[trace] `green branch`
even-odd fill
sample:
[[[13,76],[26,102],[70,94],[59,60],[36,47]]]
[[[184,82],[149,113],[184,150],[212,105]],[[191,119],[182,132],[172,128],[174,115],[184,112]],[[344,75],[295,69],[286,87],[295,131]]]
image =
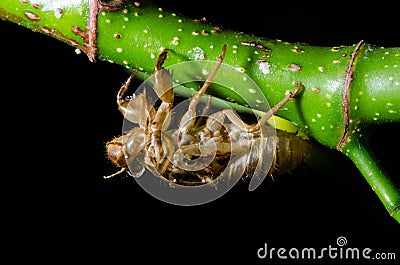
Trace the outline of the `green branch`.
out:
[[[228,44],[226,63],[245,73],[257,83],[271,106],[279,102],[287,90],[293,90],[293,83],[301,83],[304,88],[302,94],[279,111],[277,115],[291,121],[305,133],[320,143],[330,148],[335,148],[348,156],[355,164],[374,190],[390,214],[399,221],[400,189],[396,187],[377,161],[366,143],[366,136],[373,125],[400,121],[400,47],[381,47],[363,42],[348,46],[325,47],[296,43],[290,43],[275,39],[262,38],[248,34],[225,29],[166,10],[147,2],[130,2],[130,4],[112,7],[102,5],[94,0],[49,1],[9,0],[0,3],[0,17],[7,20],[55,38],[75,47],[86,54],[91,61],[102,60],[118,64],[130,69],[138,69],[149,74],[153,72],[154,59],[164,47],[170,50],[166,66],[190,60],[216,59],[220,53],[223,44]],[[244,104],[242,97],[255,102],[260,98],[253,90],[238,88],[209,91],[216,97]]]

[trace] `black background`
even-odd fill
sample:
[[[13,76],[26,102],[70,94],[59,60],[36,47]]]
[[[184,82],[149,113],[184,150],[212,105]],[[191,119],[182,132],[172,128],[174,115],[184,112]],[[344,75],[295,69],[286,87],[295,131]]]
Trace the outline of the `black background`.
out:
[[[77,55],[72,47],[51,38],[7,22],[0,21],[0,31],[3,150],[5,158],[3,177],[15,183],[12,187],[4,184],[2,188],[8,199],[3,201],[10,211],[6,215],[13,225],[6,228],[12,235],[9,245],[19,253],[13,257],[17,260],[24,257],[37,260],[83,262],[109,261],[113,264],[136,264],[141,260],[147,262],[229,262],[243,260],[252,263],[273,261],[256,259],[256,251],[266,243],[271,247],[299,248],[336,246],[336,239],[340,236],[347,237],[348,247],[369,248],[383,252],[396,252],[399,259],[399,225],[387,213],[374,193],[355,167],[346,157],[334,151],[334,166],[322,172],[315,172],[303,167],[290,174],[265,183],[255,191],[249,192],[244,184],[237,186],[219,199],[204,205],[188,207],[170,205],[151,196],[132,179],[118,177],[104,181],[102,176],[115,172],[114,166],[106,159],[104,143],[121,132],[122,118],[116,107],[116,92],[128,74],[120,66],[101,61],[90,63],[85,54]],[[362,5],[343,2],[323,2],[315,4],[283,2],[279,3],[254,2],[210,1],[201,2],[181,1],[158,1],[161,5],[194,18],[206,17],[208,21],[221,26],[265,37],[325,46],[351,45],[361,40],[378,45],[399,47],[398,18],[394,7],[389,9],[387,4]],[[391,176],[399,178],[399,125],[388,125],[377,128],[373,135],[373,149]]]

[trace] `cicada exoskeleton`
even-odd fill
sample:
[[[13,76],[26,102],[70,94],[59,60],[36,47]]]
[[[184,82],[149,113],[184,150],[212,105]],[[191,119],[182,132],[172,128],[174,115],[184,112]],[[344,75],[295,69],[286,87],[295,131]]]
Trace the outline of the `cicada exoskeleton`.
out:
[[[289,91],[283,96],[281,101],[258,118],[255,123],[246,123],[238,113],[224,105],[213,108],[214,104],[211,96],[205,96],[205,92],[213,83],[216,75],[225,57],[226,49],[226,44],[221,54],[211,70],[201,70],[208,74],[200,89],[196,91],[186,105],[177,104],[174,99],[174,85],[171,71],[162,67],[167,57],[168,50],[164,49],[158,57],[155,65],[155,69],[151,84],[144,84],[141,92],[136,91],[133,97],[125,98],[130,83],[136,72],[135,70],[118,92],[117,101],[119,109],[128,122],[134,125],[124,129],[123,135],[113,139],[106,144],[109,158],[121,170],[111,176],[126,171],[138,179],[146,170],[172,184],[187,186],[200,186],[215,182],[220,177],[228,178],[239,175],[240,178],[250,178],[250,189],[257,187],[264,177],[287,173],[301,164],[311,148],[310,142],[292,133],[278,130],[268,123],[275,113],[285,104],[294,98],[303,87],[298,83],[293,84],[293,91]],[[170,127],[173,122],[176,126]],[[178,72],[175,68],[174,75]]]

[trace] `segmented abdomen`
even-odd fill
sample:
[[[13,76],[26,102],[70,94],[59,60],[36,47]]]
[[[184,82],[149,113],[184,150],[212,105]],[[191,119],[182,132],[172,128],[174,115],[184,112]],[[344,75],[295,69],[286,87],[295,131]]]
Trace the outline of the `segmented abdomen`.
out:
[[[287,173],[299,166],[304,160],[311,150],[311,142],[300,137],[295,135],[294,133],[289,133],[284,131],[278,130],[276,132],[277,137],[276,152],[274,162],[271,168],[270,175],[278,175]]]
[[[266,136],[262,138],[257,134],[250,134],[255,139],[241,140],[233,140],[233,142],[225,142],[230,148],[232,143],[235,149],[224,149],[225,151],[216,155],[212,161],[212,163],[198,171],[189,171],[176,168],[171,168],[166,172],[168,176],[163,176],[168,179],[180,184],[187,185],[199,185],[204,184],[211,180],[218,178],[223,171],[226,171],[225,176],[229,178],[238,174],[238,172],[243,172],[243,179],[249,179],[255,177],[263,179],[263,177],[268,176],[281,175],[289,172],[299,166],[304,160],[311,150],[311,143],[293,133],[289,133],[281,130],[276,130],[276,135]],[[187,148],[182,148],[186,154],[190,154],[198,158],[200,152],[190,153],[192,152],[187,153]],[[190,145],[190,147],[199,147],[196,145]]]

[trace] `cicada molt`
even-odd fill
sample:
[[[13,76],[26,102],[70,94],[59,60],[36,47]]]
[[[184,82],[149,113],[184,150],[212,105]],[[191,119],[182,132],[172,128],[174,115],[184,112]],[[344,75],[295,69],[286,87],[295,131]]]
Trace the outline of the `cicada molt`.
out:
[[[260,178],[282,174],[292,170],[301,164],[311,149],[311,145],[309,141],[286,131],[277,130],[266,122],[284,105],[294,98],[302,88],[302,84],[296,83],[293,91],[286,93],[281,101],[262,116],[254,123],[246,123],[233,109],[225,108],[210,112],[212,104],[211,96],[206,97],[205,93],[212,83],[215,76],[225,57],[227,46],[224,45],[222,52],[200,89],[196,91],[187,106],[184,113],[174,115],[174,91],[171,71],[162,67],[169,51],[165,48],[158,57],[155,64],[154,79],[152,91],[158,99],[158,103],[151,102],[148,87],[145,87],[141,93],[137,93],[132,97],[126,97],[129,86],[137,71],[133,71],[129,78],[121,87],[117,95],[117,102],[119,110],[132,126],[122,135],[111,140],[106,143],[106,149],[109,159],[121,170],[104,178],[108,178],[126,171],[134,177],[141,177],[146,169],[155,175],[176,184],[188,186],[194,186],[212,182],[222,175],[225,177],[240,174],[242,179],[251,178]],[[201,113],[198,115],[200,100],[207,98],[203,104]],[[176,128],[169,128],[175,118],[177,124]]]

